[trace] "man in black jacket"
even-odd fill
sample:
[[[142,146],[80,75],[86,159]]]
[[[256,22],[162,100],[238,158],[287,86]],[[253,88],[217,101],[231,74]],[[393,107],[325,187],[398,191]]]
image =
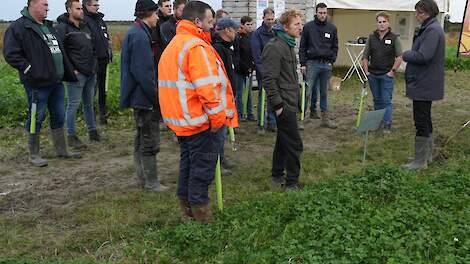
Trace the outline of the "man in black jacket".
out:
[[[25,128],[28,134],[29,162],[34,166],[42,167],[47,165],[47,160],[42,159],[39,153],[40,143],[40,129],[46,115],[46,109],[49,109],[52,137],[56,152],[59,157],[80,157],[79,153],[69,153],[66,148],[65,137],[63,129],[64,121],[64,88],[61,81],[76,81],[71,65],[64,53],[62,43],[58,40],[56,32],[52,27],[52,22],[45,19],[48,11],[48,0],[28,0],[28,6],[21,11],[21,17],[11,24],[5,32],[3,52],[6,62],[19,71],[20,79],[24,86],[28,98],[29,110]]]
[[[181,18],[183,11],[185,5],[186,5],[187,1],[185,0],[175,0],[173,3],[173,15],[165,22],[160,24],[160,37],[163,44],[163,49],[166,48],[166,47],[171,40],[176,34],[176,25],[179,20],[181,20]]]
[[[164,49],[165,45],[160,33],[160,26],[171,18],[171,14],[172,6],[170,0],[159,0],[158,3],[158,21],[156,25],[152,30],[151,36],[152,38],[152,47],[156,63],[158,66],[159,61]]]
[[[241,27],[233,45],[234,49],[235,80],[236,98],[237,111],[239,115],[239,120],[246,118],[250,121],[254,121],[255,119],[253,114],[252,97],[251,91],[246,91],[247,95],[247,107],[246,105],[247,112],[247,116],[243,116],[244,104],[243,99],[244,89],[251,89],[250,85],[247,86],[247,81],[251,81],[250,77],[255,67],[251,49],[251,36],[253,29],[254,22],[252,17],[245,16],[240,19]]]
[[[299,189],[300,163],[300,156],[303,150],[303,144],[299,133],[297,119],[296,115],[299,111],[299,92],[297,68],[297,60],[295,52],[296,38],[300,37],[302,28],[301,15],[297,10],[291,10],[283,13],[279,20],[280,24],[278,24],[273,27],[276,37],[269,41],[266,45],[262,54],[263,72],[263,85],[267,92],[268,101],[273,107],[275,111],[277,124],[277,136],[273,154],[272,171],[272,181],[274,185],[279,186],[285,185],[285,190]],[[284,179],[284,170],[288,175]]]
[[[93,40],[90,28],[83,22],[84,15],[83,8],[79,0],[67,0],[66,5],[67,12],[57,18],[59,25],[55,27],[59,36],[65,47],[65,52],[70,60],[77,78],[79,82],[67,82],[67,90],[68,100],[66,110],[66,115],[68,135],[68,144],[72,147],[79,148],[84,146],[80,139],[77,137],[75,128],[76,114],[81,101],[83,98],[83,112],[89,134],[90,141],[99,141],[99,137],[94,117],[93,104],[94,91],[96,84],[96,76],[97,62]]]
[[[323,3],[316,4],[316,12],[315,19],[309,22],[304,26],[300,43],[299,56],[302,73],[306,75],[308,85],[307,98],[312,96],[311,105],[310,118],[315,119],[319,119],[316,109],[317,97],[316,84],[318,78],[319,80],[321,117],[322,121],[321,126],[329,128],[336,128],[335,124],[329,120],[327,95],[328,87],[332,72],[332,66],[336,60],[338,49],[337,27],[328,21],[327,6]]]
[[[231,83],[232,87],[234,87],[234,82],[235,72],[233,60],[233,42],[235,39],[237,32],[240,27],[240,25],[230,18],[225,17],[220,19],[219,19],[216,25],[217,30],[214,35],[213,46],[221,58],[223,62],[228,76]],[[235,95],[236,91],[233,91]]]
[[[213,40],[213,46],[221,58],[231,85],[231,87],[236,87],[234,86],[235,76],[235,72],[233,60],[233,42],[235,39],[237,32],[240,27],[241,26],[229,17],[223,17],[218,20],[216,25],[216,29]],[[231,162],[223,155],[224,151],[223,150],[226,132],[218,133],[219,144],[221,147],[220,152],[222,164],[221,163],[222,167],[226,170],[224,174],[231,173],[227,170],[236,165]],[[235,91],[237,90],[231,90],[236,97]],[[225,130],[228,128],[224,127],[220,128]]]
[[[98,61],[97,82],[100,119],[99,118],[101,124],[107,124],[106,96],[106,78],[108,65],[112,60],[112,51],[110,43],[110,35],[109,37],[107,26],[103,19],[105,14],[98,12],[100,5],[97,0],[83,0],[84,14],[85,14],[84,19],[85,23],[89,26],[92,32],[94,40],[94,44]]]

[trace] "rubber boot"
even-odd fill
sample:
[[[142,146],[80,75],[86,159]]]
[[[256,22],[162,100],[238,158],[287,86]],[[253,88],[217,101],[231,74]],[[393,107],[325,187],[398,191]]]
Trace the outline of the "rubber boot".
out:
[[[429,141],[428,143],[429,151],[427,159],[428,166],[429,165],[433,162],[433,158],[434,142],[433,135],[431,134],[429,134]],[[409,156],[408,159],[410,162],[414,160],[414,158],[413,156]]]
[[[106,108],[100,108],[99,111],[99,121],[101,125],[106,125],[107,123],[107,113]]]
[[[211,209],[210,208],[208,203],[206,204],[200,204],[191,206],[191,210],[194,216],[194,219],[198,222],[202,224],[207,224],[211,222],[212,222],[212,218],[213,218]]]
[[[68,152],[65,138],[64,129],[62,128],[58,128],[56,129],[51,129],[52,140],[56,151],[57,156],[61,158],[81,158],[81,157],[80,153]]]
[[[135,165],[137,183],[140,188],[144,188],[145,186],[145,178],[143,173],[143,169],[142,165],[141,156],[140,152],[136,152],[138,151],[134,152],[134,167]]]
[[[98,142],[100,141],[100,137],[97,130],[89,130],[89,140],[92,142]]]
[[[319,116],[317,111],[310,111],[309,118],[312,119],[321,119],[321,117]]]
[[[36,134],[28,134],[28,143],[29,155],[28,159],[31,164],[36,167],[44,167],[48,165],[48,161],[42,158],[39,153],[40,141],[40,139],[39,134],[35,133]]]
[[[157,192],[163,192],[168,190],[169,188],[161,184],[159,180],[158,181],[157,170],[156,156],[141,156],[141,162],[143,171],[143,175],[145,179],[145,184],[144,188]]]
[[[180,199],[179,201],[180,207],[180,211],[182,220],[188,220],[194,218],[194,216],[192,212],[191,207],[188,200]]]
[[[428,140],[428,152],[427,161],[428,165],[432,163],[433,162],[433,158],[434,142],[433,136],[434,135],[430,134]]]
[[[336,129],[337,127],[337,125],[329,119],[329,115],[328,112],[321,112],[321,127],[323,127],[332,129]]]
[[[86,145],[75,135],[68,135],[67,138],[68,146],[72,148],[79,149],[85,149],[86,147]]]
[[[302,121],[298,121],[298,129],[301,130],[305,130],[304,120],[300,120]]]
[[[417,170],[426,169],[428,165],[427,163],[427,159],[429,154],[429,137],[422,137],[418,136],[416,137],[415,138],[415,153],[413,161],[403,166],[404,169],[413,170]]]

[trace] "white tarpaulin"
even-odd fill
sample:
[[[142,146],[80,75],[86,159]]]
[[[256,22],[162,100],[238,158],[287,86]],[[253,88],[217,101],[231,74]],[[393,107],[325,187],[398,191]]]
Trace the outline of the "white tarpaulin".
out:
[[[327,3],[328,8],[352,9],[375,10],[400,11],[415,11],[414,6],[419,1],[407,0],[389,0],[385,1],[375,0],[325,0],[321,2]],[[440,12],[447,12],[446,0],[436,0],[439,8]]]

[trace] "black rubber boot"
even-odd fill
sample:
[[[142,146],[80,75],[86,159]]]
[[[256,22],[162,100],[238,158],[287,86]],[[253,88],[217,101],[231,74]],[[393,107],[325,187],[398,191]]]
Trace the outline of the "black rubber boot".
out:
[[[424,137],[416,136],[415,139],[415,153],[413,161],[401,167],[405,168],[403,169],[413,170],[417,170],[426,169],[428,166],[427,160],[429,153],[429,137]]]
[[[67,151],[67,147],[65,139],[64,129],[62,128],[58,128],[56,129],[52,129],[51,131],[52,139],[57,156],[61,158],[81,158],[81,154],[79,153],[69,152]]]
[[[48,161],[47,160],[42,158],[39,153],[40,143],[40,139],[39,134],[35,133],[37,134],[28,134],[28,143],[29,155],[28,159],[31,164],[36,167],[44,167],[48,165]]]
[[[163,192],[168,190],[169,188],[161,184],[159,180],[158,181],[157,170],[156,156],[141,156],[141,161],[143,170],[143,174],[145,179],[145,185],[144,187],[153,191],[158,192]]]

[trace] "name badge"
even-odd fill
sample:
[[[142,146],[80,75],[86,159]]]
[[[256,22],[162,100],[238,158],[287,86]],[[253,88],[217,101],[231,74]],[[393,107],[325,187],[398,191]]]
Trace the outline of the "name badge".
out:
[[[330,33],[325,33],[325,38],[329,38],[328,39],[331,37]]]
[[[392,43],[392,41],[390,39],[386,39],[385,42],[385,44],[391,45]]]

